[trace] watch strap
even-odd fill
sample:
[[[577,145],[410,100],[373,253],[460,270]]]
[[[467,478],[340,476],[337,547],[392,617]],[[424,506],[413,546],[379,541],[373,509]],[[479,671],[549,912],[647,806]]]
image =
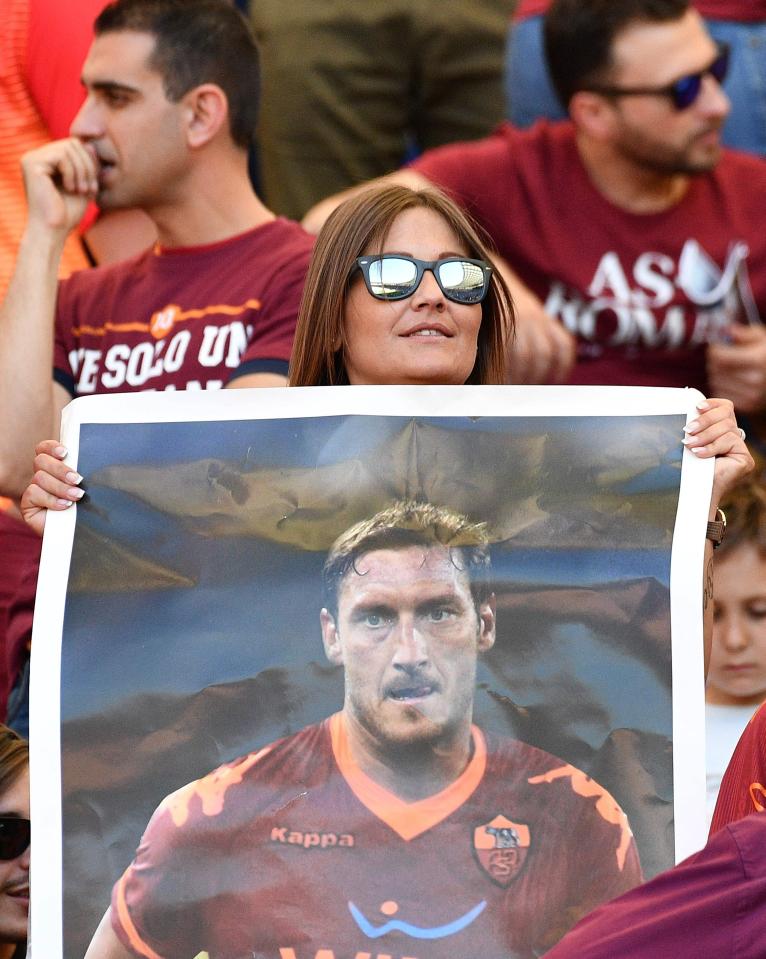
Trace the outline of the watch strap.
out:
[[[714,550],[718,548],[723,540],[726,528],[726,518],[724,513],[720,508],[716,510],[715,520],[707,522],[707,527],[706,538],[712,541]]]

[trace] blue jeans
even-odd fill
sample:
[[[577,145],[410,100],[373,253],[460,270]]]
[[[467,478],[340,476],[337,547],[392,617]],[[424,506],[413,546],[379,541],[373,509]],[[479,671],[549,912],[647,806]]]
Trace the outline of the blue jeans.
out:
[[[711,35],[716,41],[730,44],[732,53],[729,73],[723,87],[732,102],[732,109],[723,131],[723,142],[728,146],[746,150],[766,156],[766,22],[748,24],[726,21],[707,20],[707,26]]]
[[[544,50],[542,29],[544,17],[536,16],[512,24],[507,37],[504,76],[504,86],[506,101],[506,116],[516,127],[525,128],[541,117],[555,120],[566,118],[567,114],[559,102],[549,78]]]

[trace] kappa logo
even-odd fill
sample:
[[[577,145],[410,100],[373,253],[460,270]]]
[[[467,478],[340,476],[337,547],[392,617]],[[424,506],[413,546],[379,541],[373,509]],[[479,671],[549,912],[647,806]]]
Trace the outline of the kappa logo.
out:
[[[531,842],[531,835],[528,825],[514,822],[501,815],[497,815],[490,821],[474,829],[473,844],[474,853],[480,866],[493,882],[506,888],[520,873],[526,860]]]
[[[272,842],[302,847],[306,849],[315,848],[352,847],[356,844],[353,834],[340,834],[333,832],[324,832],[293,830],[285,826],[276,826],[272,828],[270,838]]]

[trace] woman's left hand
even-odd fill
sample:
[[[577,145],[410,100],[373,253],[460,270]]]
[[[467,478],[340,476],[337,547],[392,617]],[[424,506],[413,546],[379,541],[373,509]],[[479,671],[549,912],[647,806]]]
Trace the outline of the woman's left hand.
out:
[[[737,424],[733,404],[730,400],[719,398],[709,398],[696,405],[700,415],[685,427],[686,437],[682,442],[700,459],[715,457],[715,468],[710,510],[711,517],[726,493],[754,469],[754,462],[745,443],[743,434]]]

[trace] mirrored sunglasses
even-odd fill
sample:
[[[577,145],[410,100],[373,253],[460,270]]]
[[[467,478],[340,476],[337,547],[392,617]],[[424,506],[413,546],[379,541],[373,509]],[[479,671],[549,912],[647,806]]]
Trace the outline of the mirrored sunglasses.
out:
[[[662,96],[670,98],[675,108],[680,111],[688,108],[696,101],[701,91],[703,79],[707,75],[711,75],[719,84],[723,82],[727,74],[730,60],[730,49],[728,44],[719,44],[717,56],[709,66],[698,72],[681,77],[672,83],[662,87],[628,87],[590,86],[588,91],[611,97],[638,96]]]
[[[16,817],[0,816],[0,860],[11,860],[17,858],[28,848],[30,841],[30,820]]]
[[[407,298],[415,293],[426,270],[432,272],[440,289],[447,299],[460,304],[479,304],[488,292],[492,268],[482,260],[453,257],[427,261],[399,254],[383,254],[378,256],[364,256],[357,258],[354,270],[361,269],[367,289],[373,297],[383,300],[397,300]]]

